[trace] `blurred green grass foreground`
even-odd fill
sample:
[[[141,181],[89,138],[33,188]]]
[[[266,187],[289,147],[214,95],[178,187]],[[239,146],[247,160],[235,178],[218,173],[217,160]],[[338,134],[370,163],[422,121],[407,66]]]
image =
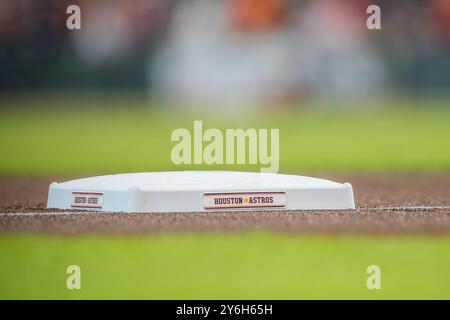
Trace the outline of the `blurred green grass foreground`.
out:
[[[450,299],[450,249],[450,239],[446,237],[358,237],[306,236],[258,233],[235,234],[167,234],[125,237],[89,236],[82,237],[29,235],[0,237],[0,299],[204,299],[421,299]],[[71,264],[81,267],[80,290],[67,288],[66,281],[70,275],[66,271]],[[366,269],[373,264],[380,268],[380,289],[368,289],[367,282],[370,275]]]
[[[380,103],[370,107],[338,108],[330,107],[323,109],[306,106],[294,107],[289,110],[273,110],[267,113],[253,113],[243,112],[242,115],[205,117],[181,113],[174,109],[164,112],[159,108],[151,108],[147,103],[112,99],[100,107],[94,102],[63,100],[22,99],[18,102],[11,100],[3,101],[0,110],[0,175],[31,175],[87,173],[91,174],[167,170],[220,169],[225,166],[177,165],[171,163],[171,150],[176,143],[170,140],[171,134],[176,128],[185,128],[193,132],[193,120],[203,120],[203,128],[255,128],[280,129],[280,172],[322,171],[413,170],[450,170],[450,100],[440,101],[424,101],[410,105],[403,103]],[[259,170],[260,165],[227,165],[226,170]]]

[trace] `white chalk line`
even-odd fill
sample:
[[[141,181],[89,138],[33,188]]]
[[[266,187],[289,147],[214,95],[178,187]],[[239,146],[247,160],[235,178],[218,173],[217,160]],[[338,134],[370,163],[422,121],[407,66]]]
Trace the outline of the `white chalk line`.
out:
[[[17,213],[0,213],[0,217],[7,216],[52,216],[71,215],[90,215],[96,213],[106,213],[104,212],[26,212],[22,213],[21,212]]]
[[[102,214],[114,213],[112,212],[86,211],[69,211],[67,212],[38,212],[0,213],[0,217],[23,216],[23,217],[30,216],[50,216],[73,215],[94,215],[99,213]],[[405,206],[391,207],[387,206],[387,207],[361,208],[354,209],[357,211],[374,211],[372,210],[381,211],[397,211],[406,210],[404,211],[413,210],[439,210],[446,209],[450,210],[450,206]],[[332,211],[330,210],[297,210],[300,211]],[[343,210],[336,210],[339,211],[346,211],[345,209]],[[131,215],[134,213],[128,213]]]
[[[362,211],[379,210],[381,211],[386,210],[386,211],[393,210],[423,210],[450,209],[450,206],[406,206],[392,207],[386,206],[388,207],[383,207],[363,208],[357,208],[356,210]]]

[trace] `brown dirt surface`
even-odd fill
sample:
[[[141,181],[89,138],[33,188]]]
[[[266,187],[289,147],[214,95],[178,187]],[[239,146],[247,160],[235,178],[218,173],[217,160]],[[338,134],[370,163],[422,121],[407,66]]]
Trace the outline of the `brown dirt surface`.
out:
[[[339,234],[344,233],[367,234],[450,234],[450,173],[422,174],[362,174],[340,175],[321,174],[315,176],[342,182],[352,182],[357,206],[357,210],[323,211],[274,211],[254,212],[246,211],[195,213],[108,213],[53,210],[45,209],[48,187],[52,181],[62,181],[68,179],[0,177],[0,232],[35,232],[73,234],[83,233],[122,234],[144,234],[148,233],[186,231],[220,232],[254,230],[264,230],[301,233],[324,233]]]

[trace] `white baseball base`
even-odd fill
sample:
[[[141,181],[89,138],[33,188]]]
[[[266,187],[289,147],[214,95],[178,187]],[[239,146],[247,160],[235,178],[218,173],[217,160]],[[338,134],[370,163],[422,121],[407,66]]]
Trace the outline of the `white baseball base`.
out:
[[[248,210],[326,210],[351,209],[355,208],[352,186],[348,183],[343,184],[323,179],[293,175],[218,171],[175,171],[171,172],[137,173],[110,175],[80,179],[59,183],[53,182],[49,188],[47,208],[106,211],[104,212],[186,212]]]

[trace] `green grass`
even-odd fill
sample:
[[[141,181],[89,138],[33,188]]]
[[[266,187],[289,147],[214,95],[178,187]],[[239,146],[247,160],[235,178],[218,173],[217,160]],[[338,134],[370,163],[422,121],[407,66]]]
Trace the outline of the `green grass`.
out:
[[[64,299],[93,298],[141,298],[162,299],[166,298],[199,299],[233,298],[258,299],[352,298],[363,299],[401,298],[450,299],[450,249],[450,237],[382,237],[324,237],[253,233],[223,235],[203,234],[181,234],[129,237],[71,236],[67,237],[22,235],[0,237],[0,299],[19,298],[60,298]],[[66,290],[66,267],[75,264],[81,267],[81,290]],[[381,267],[381,290],[368,290],[366,286],[366,268],[373,263]]]
[[[442,106],[438,107],[425,103],[414,108],[382,105],[367,112],[313,111],[309,108],[299,109],[295,111],[257,116],[245,114],[238,119],[212,119],[201,117],[158,113],[140,104],[111,103],[111,108],[96,109],[93,105],[77,104],[56,108],[58,102],[50,102],[44,105],[37,103],[35,109],[29,100],[26,107],[15,108],[11,106],[0,110],[0,174],[18,175],[73,174],[91,174],[142,171],[167,170],[218,169],[226,167],[194,165],[175,166],[170,160],[171,150],[175,143],[170,141],[171,132],[177,128],[188,128],[192,133],[193,119],[203,120],[205,129],[210,127],[227,128],[280,128],[280,172],[329,171],[411,171],[415,170],[436,171],[450,169],[450,149],[447,144],[450,139],[450,110]],[[226,169],[259,171],[260,165],[227,165]]]

